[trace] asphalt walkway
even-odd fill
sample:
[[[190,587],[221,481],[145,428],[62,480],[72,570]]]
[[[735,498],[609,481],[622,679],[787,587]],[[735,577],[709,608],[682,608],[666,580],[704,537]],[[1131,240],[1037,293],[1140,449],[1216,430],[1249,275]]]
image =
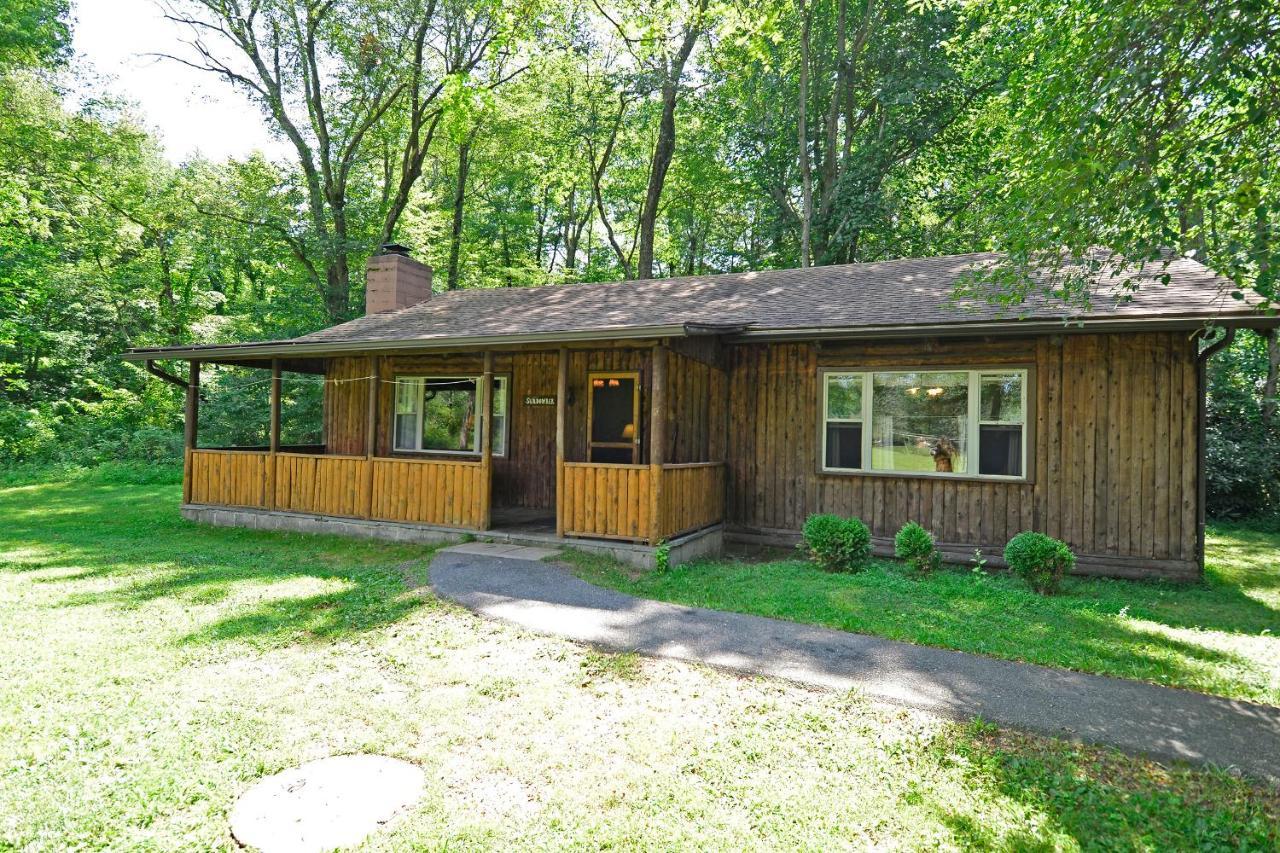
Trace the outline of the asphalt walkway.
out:
[[[1280,784],[1280,709],[1134,681],[1079,673],[910,644],[770,618],[689,607],[641,599],[589,584],[539,557],[555,552],[536,549],[491,553],[481,544],[440,551],[429,569],[434,591],[478,613],[538,632],[610,649],[707,664],[732,671],[770,676],[834,690],[856,689],[868,698],[915,707],[957,719],[980,717],[993,722],[1168,759],[1207,763]]]

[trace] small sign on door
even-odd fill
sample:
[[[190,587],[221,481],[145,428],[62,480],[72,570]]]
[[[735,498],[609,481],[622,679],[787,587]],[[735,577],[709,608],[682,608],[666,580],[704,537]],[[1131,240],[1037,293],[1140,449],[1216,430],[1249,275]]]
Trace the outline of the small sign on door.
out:
[[[529,406],[553,406],[557,403],[555,396],[540,396],[528,395],[524,397],[524,405]]]

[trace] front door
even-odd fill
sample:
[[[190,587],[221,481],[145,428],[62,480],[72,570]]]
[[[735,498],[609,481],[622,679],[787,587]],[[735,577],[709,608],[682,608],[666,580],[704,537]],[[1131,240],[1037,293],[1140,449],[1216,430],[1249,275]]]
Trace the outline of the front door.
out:
[[[617,463],[632,464],[639,461],[639,415],[640,411],[639,376],[637,372],[589,373],[587,440],[589,461],[599,463]]]

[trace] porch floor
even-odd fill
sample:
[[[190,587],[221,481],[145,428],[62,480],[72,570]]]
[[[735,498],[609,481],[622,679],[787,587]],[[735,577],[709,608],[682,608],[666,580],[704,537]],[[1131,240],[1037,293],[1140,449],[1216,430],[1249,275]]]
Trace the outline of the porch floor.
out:
[[[490,532],[523,535],[555,535],[556,525],[554,509],[515,507],[496,508],[491,509]]]

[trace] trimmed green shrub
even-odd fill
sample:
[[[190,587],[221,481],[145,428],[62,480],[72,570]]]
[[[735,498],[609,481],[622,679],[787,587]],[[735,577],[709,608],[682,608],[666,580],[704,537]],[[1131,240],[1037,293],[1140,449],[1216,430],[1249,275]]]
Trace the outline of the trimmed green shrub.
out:
[[[936,549],[934,539],[928,531],[916,522],[907,522],[895,536],[895,555],[900,559],[906,560],[916,572],[925,573],[936,570],[941,567],[941,556]]]
[[[1028,582],[1035,591],[1042,594],[1050,594],[1056,591],[1062,579],[1075,565],[1075,557],[1066,544],[1042,533],[1027,531],[1014,536],[1005,547],[1004,557],[1010,568]]]
[[[803,538],[810,553],[823,569],[830,571],[855,571],[862,567],[870,553],[870,532],[866,525],[858,518],[848,518],[827,514],[816,514],[808,517],[803,527]]]

